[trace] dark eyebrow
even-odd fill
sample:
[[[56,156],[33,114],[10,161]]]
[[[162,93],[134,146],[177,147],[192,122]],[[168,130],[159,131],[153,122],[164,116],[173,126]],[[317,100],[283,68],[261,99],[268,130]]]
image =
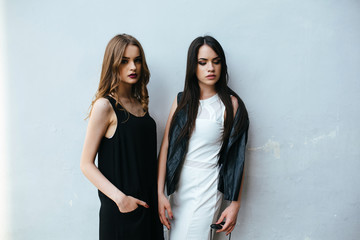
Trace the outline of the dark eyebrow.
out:
[[[218,55],[217,57],[213,58],[213,60],[221,59]],[[204,58],[200,58],[197,60],[209,60],[205,58]]]

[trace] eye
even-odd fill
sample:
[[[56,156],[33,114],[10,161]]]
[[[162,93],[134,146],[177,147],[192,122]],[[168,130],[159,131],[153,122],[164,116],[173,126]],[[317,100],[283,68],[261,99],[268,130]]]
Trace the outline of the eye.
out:
[[[217,65],[220,64],[221,64],[221,60],[216,60],[212,62]]]
[[[142,59],[140,58],[136,59],[135,58],[135,63],[141,63],[142,61]]]
[[[198,64],[203,66],[206,65],[206,62],[202,61],[198,61]]]
[[[128,62],[128,60],[122,60],[121,63],[123,64],[127,64]]]

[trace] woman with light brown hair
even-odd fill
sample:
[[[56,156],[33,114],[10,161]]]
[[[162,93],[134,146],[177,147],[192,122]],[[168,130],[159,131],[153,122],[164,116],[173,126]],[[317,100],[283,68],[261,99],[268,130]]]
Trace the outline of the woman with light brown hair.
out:
[[[148,92],[146,86],[149,82],[150,74],[146,62],[144,52],[139,42],[133,37],[123,33],[112,38],[106,47],[99,86],[91,107],[85,141],[81,158],[81,169],[84,174],[97,188],[101,204],[100,211],[100,228],[99,232],[100,240],[125,240],[129,239],[136,240],[159,240],[163,239],[163,230],[157,214],[157,184],[156,180],[157,162],[156,123],[149,115],[148,108]],[[96,167],[95,163],[96,154],[98,158],[98,163]]]

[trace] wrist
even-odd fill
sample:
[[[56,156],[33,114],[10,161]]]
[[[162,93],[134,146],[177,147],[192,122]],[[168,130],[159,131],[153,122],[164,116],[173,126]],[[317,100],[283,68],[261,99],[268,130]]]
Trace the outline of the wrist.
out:
[[[123,205],[121,204],[125,201],[124,200],[127,196],[125,194],[120,191],[116,193],[115,193],[113,198],[112,199],[118,206],[121,205]]]
[[[157,190],[158,196],[160,196],[164,194],[164,187],[159,187],[159,186],[158,184],[158,189]]]
[[[232,201],[230,205],[231,206],[237,209],[238,211],[240,208],[240,202],[236,201]]]

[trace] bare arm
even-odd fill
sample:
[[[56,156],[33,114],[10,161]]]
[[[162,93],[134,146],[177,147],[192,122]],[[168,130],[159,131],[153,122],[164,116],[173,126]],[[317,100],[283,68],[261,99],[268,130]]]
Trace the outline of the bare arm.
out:
[[[167,227],[169,230],[170,228],[170,222],[168,218],[166,216],[165,212],[166,210],[169,216],[171,220],[173,217],[170,204],[167,198],[164,193],[165,181],[166,167],[168,147],[169,141],[168,142],[168,137],[170,126],[171,121],[174,113],[177,107],[177,99],[176,97],[172,105],[168,119],[166,125],[164,135],[160,149],[159,157],[158,170],[158,200],[159,202],[158,207],[159,215],[161,223]]]
[[[94,162],[101,140],[107,132],[109,127],[116,121],[116,117],[111,105],[108,100],[101,98],[95,102],[90,116],[81,158],[80,167],[85,176],[103,193],[116,203],[121,212],[128,212],[137,208],[137,205],[142,205],[146,207],[146,203],[134,198],[130,196],[127,196],[117,188],[99,171]]]

